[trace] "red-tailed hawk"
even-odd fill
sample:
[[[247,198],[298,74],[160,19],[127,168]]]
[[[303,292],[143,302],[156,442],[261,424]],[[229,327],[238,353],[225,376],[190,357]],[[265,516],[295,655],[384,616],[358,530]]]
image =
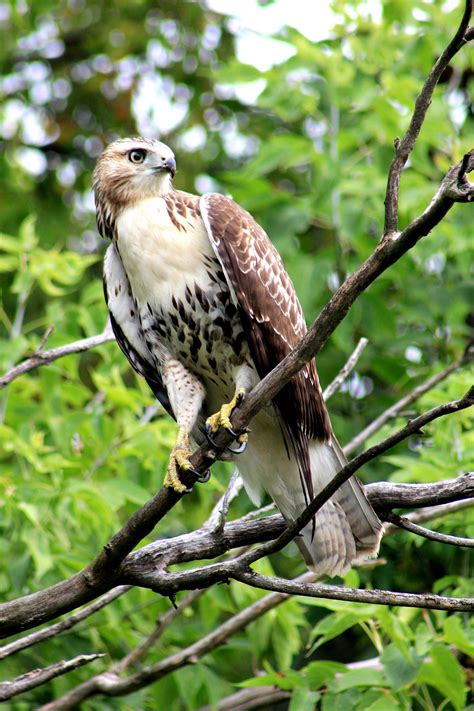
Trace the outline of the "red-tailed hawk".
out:
[[[102,236],[112,239],[104,261],[104,288],[112,324],[118,343],[136,371],[145,378],[158,399],[179,425],[179,435],[171,456],[165,484],[183,490],[178,469],[189,467],[190,437],[200,443],[205,422],[209,431],[229,424],[229,415],[239,398],[262,378],[299,342],[307,327],[293,285],[274,246],[253,217],[228,197],[211,193],[200,197],[173,189],[172,179],[177,165],[171,149],[159,141],[137,138],[115,141],[101,154],[93,177],[98,228]],[[311,361],[283,389],[272,403],[253,419],[247,449],[235,457],[249,497],[258,506],[264,491],[269,493],[285,518],[292,521],[346,461],[334,436],[314,365]],[[356,478],[351,479],[318,511],[315,522],[304,529],[297,543],[307,563],[321,574],[344,574],[353,562],[377,554],[382,527]]]

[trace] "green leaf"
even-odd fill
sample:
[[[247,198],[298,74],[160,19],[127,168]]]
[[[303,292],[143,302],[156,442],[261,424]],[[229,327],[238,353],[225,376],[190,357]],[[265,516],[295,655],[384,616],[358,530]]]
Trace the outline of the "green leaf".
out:
[[[382,671],[374,667],[364,667],[357,669],[352,669],[347,671],[330,684],[333,690],[342,691],[355,687],[378,686],[386,686],[386,682]]]
[[[284,690],[291,690],[295,688],[304,687],[305,685],[303,676],[295,671],[289,670],[286,672],[277,672],[275,671],[252,678],[240,683],[239,686],[245,687],[264,686],[276,686]]]
[[[398,711],[402,708],[399,701],[395,698],[382,691],[378,692],[380,693],[373,692],[372,697],[377,696],[379,697],[372,701],[368,699],[363,698],[360,705],[357,709],[357,711]]]
[[[411,662],[406,659],[406,657],[394,643],[385,648],[380,658],[384,667],[385,675],[391,686],[396,690],[398,690],[412,682],[421,666],[423,660],[416,656],[412,651],[411,658]]]
[[[26,529],[21,532],[22,539],[31,555],[34,562],[36,576],[39,580],[48,571],[53,568],[54,560],[50,548],[50,542],[47,534],[35,528],[34,535],[30,535]]]
[[[104,496],[111,504],[115,508],[120,508],[127,500],[140,506],[144,504],[150,497],[150,493],[144,488],[130,480],[117,478],[102,482],[100,486],[104,488]]]
[[[19,230],[19,236],[23,251],[28,252],[32,251],[38,245],[38,237],[36,231],[36,225],[37,219],[36,215],[29,215],[21,224]]]
[[[283,167],[286,169],[291,166],[308,164],[313,148],[310,142],[306,138],[292,135],[278,135],[270,137],[268,141],[262,146],[260,152],[246,165],[245,172],[252,176],[260,176],[268,173],[278,167]]]
[[[435,645],[430,652],[431,661],[425,662],[419,671],[417,677],[417,682],[427,684],[432,686],[442,693],[454,706],[459,711],[463,708],[466,698],[465,674],[463,669],[449,648],[443,645]]]
[[[352,612],[346,613],[337,613],[329,615],[316,625],[310,637],[310,641],[317,639],[311,648],[310,653],[312,653],[323,644],[346,631],[358,623],[361,617]]]
[[[355,688],[351,688],[341,693],[334,693],[331,691],[323,695],[322,711],[347,711],[350,709],[354,709],[361,698],[361,692]]]
[[[344,673],[348,670],[345,665],[338,662],[330,661],[316,661],[310,663],[302,670],[309,682],[310,688],[317,690],[326,685],[333,679],[337,673]]]
[[[444,639],[446,643],[454,645],[458,649],[465,654],[470,656],[474,656],[474,633],[472,617],[468,620],[453,614],[446,618],[443,623],[444,635]]]
[[[289,711],[314,711],[316,704],[320,697],[317,693],[306,688],[298,688],[293,692],[288,710]]]

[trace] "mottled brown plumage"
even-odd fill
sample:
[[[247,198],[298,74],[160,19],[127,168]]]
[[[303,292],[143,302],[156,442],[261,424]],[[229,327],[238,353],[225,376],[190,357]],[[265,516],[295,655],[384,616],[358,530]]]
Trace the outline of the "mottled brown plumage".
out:
[[[94,178],[99,232],[112,240],[104,264],[104,286],[112,323],[119,346],[181,428],[170,462],[173,478],[178,466],[186,466],[189,432],[200,442],[200,425],[242,388],[247,391],[276,366],[306,333],[306,324],[296,293],[274,246],[252,216],[227,197],[215,193],[199,197],[174,190],[171,180],[175,167],[173,154],[164,143],[136,138],[113,143],[99,159]],[[254,418],[247,451],[236,461],[251,499],[258,504],[264,489],[269,492],[286,518],[293,519],[321,487],[332,478],[345,461],[332,429],[314,365],[312,361],[282,389],[273,404]],[[339,489],[297,541],[307,563],[328,574],[342,574],[354,561],[377,553],[382,527],[354,477]]]

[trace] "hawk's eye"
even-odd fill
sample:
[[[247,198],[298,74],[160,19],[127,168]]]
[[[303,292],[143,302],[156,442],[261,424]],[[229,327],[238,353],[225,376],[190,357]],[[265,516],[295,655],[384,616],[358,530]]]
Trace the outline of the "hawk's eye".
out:
[[[143,163],[145,159],[146,155],[146,151],[142,149],[134,149],[130,151],[129,150],[128,157],[129,161],[136,164]]]

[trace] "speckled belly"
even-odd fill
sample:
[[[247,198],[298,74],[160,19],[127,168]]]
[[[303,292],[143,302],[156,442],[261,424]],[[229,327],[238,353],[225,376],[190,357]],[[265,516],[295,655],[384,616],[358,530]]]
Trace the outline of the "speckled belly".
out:
[[[203,289],[197,282],[187,283],[175,288],[166,307],[155,303],[153,308],[147,305],[138,305],[144,336],[152,351],[156,341],[164,344],[171,353],[196,375],[226,392],[233,389],[235,370],[244,364],[253,367],[248,345],[236,306],[232,302],[232,298],[227,284],[216,276],[211,288]]]

